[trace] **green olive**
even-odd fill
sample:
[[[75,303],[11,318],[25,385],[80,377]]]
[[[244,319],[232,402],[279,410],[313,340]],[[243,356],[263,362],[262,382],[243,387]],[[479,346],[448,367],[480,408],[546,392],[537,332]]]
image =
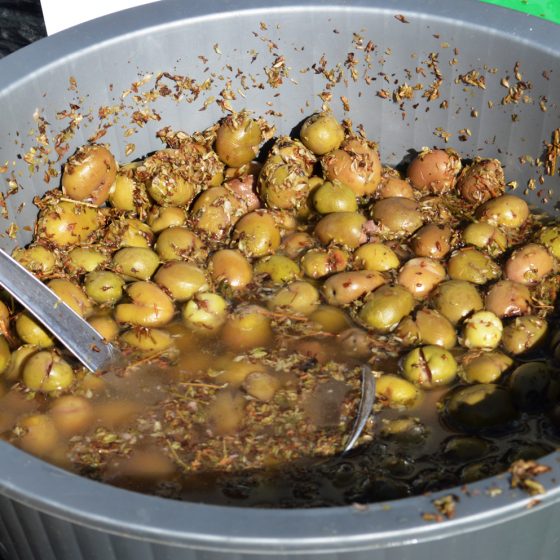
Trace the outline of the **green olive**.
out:
[[[474,248],[467,248],[454,252],[451,256],[448,262],[448,273],[451,279],[467,281],[472,283],[481,285],[498,278],[501,274],[501,270],[498,264],[493,261],[491,257],[481,252]]]
[[[328,305],[320,305],[309,317],[310,321],[319,327],[322,332],[337,334],[349,328],[352,324],[352,323],[348,315],[340,308]]]
[[[522,315],[528,315],[531,311],[531,295],[528,288],[522,284],[508,280],[503,280],[491,286],[486,295],[485,300],[485,308],[501,318]]]
[[[549,392],[552,381],[552,372],[550,366],[543,362],[528,362],[522,364],[513,371],[509,379],[509,386],[514,402],[518,408],[525,411],[534,412],[542,410],[551,404]]]
[[[331,243],[350,249],[354,249],[368,240],[363,230],[365,224],[367,220],[364,215],[358,212],[334,212],[323,217],[317,224],[314,231],[316,236],[322,244],[327,245]]]
[[[110,189],[108,199],[110,203],[114,208],[127,212],[141,213],[150,205],[145,186],[135,178],[135,170],[141,164],[138,162],[134,162],[122,166],[118,171],[113,188]]]
[[[224,285],[232,289],[238,290],[246,287],[253,281],[253,270],[249,261],[242,253],[236,250],[226,249],[221,249],[212,254],[208,262],[208,267],[212,280],[216,286]]]
[[[270,343],[273,337],[273,333],[268,311],[256,305],[247,305],[239,308],[227,319],[222,332],[222,337],[223,341],[228,348],[235,351],[244,351],[259,347],[267,347]]]
[[[281,248],[282,252],[288,257],[292,259],[296,259],[306,251],[314,247],[316,243],[314,238],[309,233],[297,231],[287,235],[282,241]]]
[[[218,294],[207,292],[201,292],[194,295],[183,307],[182,314],[185,325],[190,329],[201,334],[210,334],[214,333],[226,322],[228,307],[227,301]]]
[[[406,289],[400,286],[392,286],[384,285],[379,288],[369,295],[364,305],[360,310],[358,315],[360,320],[366,327],[381,332],[388,332],[394,330],[402,318],[410,313],[414,307],[415,302],[411,293]]]
[[[554,260],[552,256],[544,246],[536,243],[529,243],[515,250],[505,264],[504,269],[504,273],[507,279],[516,282],[527,285],[535,285],[545,277],[553,270]]]
[[[320,214],[328,214],[334,212],[354,212],[358,210],[357,200],[353,190],[336,180],[332,182],[327,181],[314,191],[313,196],[313,205],[316,211]]]
[[[181,175],[180,173],[173,170],[166,170],[162,169],[152,177],[147,186],[147,191],[153,200],[161,206],[165,206],[180,207],[189,205],[196,195],[198,190],[195,184]]]
[[[448,319],[436,310],[425,308],[420,308],[415,314],[404,317],[397,327],[396,334],[403,339],[404,344],[413,345],[420,344],[441,346],[449,350],[456,345],[457,337],[454,327]]]
[[[184,208],[178,207],[162,207],[154,204],[150,210],[147,220],[148,225],[154,234],[158,234],[168,228],[173,227],[184,226],[186,223],[186,214]]]
[[[123,292],[124,281],[118,274],[108,271],[95,271],[87,274],[85,278],[84,286],[86,294],[95,302],[99,304],[113,304],[121,299]]]
[[[154,239],[154,234],[149,226],[143,222],[135,218],[120,217],[122,218],[112,220],[105,232],[103,240],[104,245],[114,248],[131,247],[151,247]]]
[[[404,445],[419,445],[424,443],[428,435],[428,431],[425,426],[418,418],[408,417],[405,416],[389,420],[385,420],[381,428],[381,437],[388,439],[395,440]]]
[[[435,150],[425,150],[416,157],[408,167],[407,174],[414,188],[422,192],[428,192],[440,194],[448,191],[454,187],[456,182],[457,176],[461,168],[461,161],[459,155],[454,150],[450,149],[444,150],[437,149]]]
[[[452,392],[446,400],[445,411],[447,421],[455,428],[467,431],[476,431],[487,428],[500,428],[516,419],[516,413],[510,392],[503,387],[488,382],[460,388]]]
[[[362,298],[386,282],[385,277],[378,271],[360,271],[342,272],[329,277],[324,283],[322,287],[322,292],[328,304],[337,306],[349,304],[360,298]]]
[[[476,158],[473,164],[463,169],[457,181],[457,187],[462,197],[469,202],[475,204],[481,204],[504,193],[505,187],[505,182],[504,173],[500,162],[496,159],[482,159]]]
[[[447,350],[439,346],[433,345],[428,345],[422,347],[416,348],[407,354],[404,359],[402,365],[403,373],[406,379],[424,389],[431,389],[441,385],[446,385],[451,383],[455,379],[457,371],[457,364],[452,354]]]
[[[155,249],[160,259],[164,262],[175,260],[192,260],[196,262],[201,262],[205,261],[207,254],[206,248],[201,240],[196,234],[186,227],[180,226],[172,226],[161,231],[158,236]]]
[[[468,317],[464,324],[463,335],[463,344],[468,348],[480,348],[490,350],[496,348],[499,344],[501,340],[503,330],[503,326],[500,318],[490,311],[479,311]]]
[[[276,392],[280,386],[280,380],[276,377],[266,372],[260,372],[256,371],[248,374],[243,383],[242,386],[246,393],[259,400],[264,402],[268,402],[272,400]]]
[[[382,243],[371,242],[373,243],[366,243],[357,248],[354,253],[354,265],[357,269],[378,271],[383,272],[399,268],[400,264],[399,258],[393,250],[388,246]]]
[[[560,226],[546,226],[540,230],[538,237],[539,242],[543,244],[550,252],[555,258],[560,259]]]
[[[402,238],[411,235],[423,225],[423,220],[422,215],[419,211],[416,201],[400,197],[393,197],[376,201],[373,205],[371,211],[372,218],[376,224],[381,230],[381,234],[387,238]]]
[[[173,317],[175,310],[172,300],[164,291],[155,284],[145,281],[139,281],[128,285],[126,289],[131,302],[118,304],[115,309],[115,319],[120,323],[130,324],[134,326],[151,327],[158,327],[163,326],[170,322]]]
[[[505,194],[496,198],[494,198],[486,202],[477,209],[476,216],[480,220],[494,226],[513,229],[518,228],[523,225],[529,216],[530,212],[527,203],[521,198],[514,195]]]
[[[502,345],[506,352],[515,355],[523,354],[534,349],[543,343],[548,330],[547,321],[540,317],[529,315],[515,318],[512,322],[505,326],[502,335]]]
[[[22,376],[24,384],[31,390],[47,393],[54,393],[69,388],[74,381],[74,373],[71,366],[62,358],[55,353],[50,351],[40,351],[28,357],[23,366]]]
[[[445,269],[438,261],[425,257],[419,257],[408,260],[402,267],[399,272],[397,280],[399,285],[404,286],[416,299],[424,299],[440,283],[445,279],[446,275]]]
[[[376,380],[376,397],[382,405],[393,408],[399,408],[410,407],[416,404],[420,397],[420,393],[418,389],[414,384],[399,376],[390,374],[384,374]]]
[[[454,325],[473,312],[481,310],[483,306],[482,298],[474,285],[466,281],[458,280],[450,280],[441,283],[437,288],[433,296],[433,302],[436,309],[450,321]]]
[[[37,239],[49,245],[61,248],[65,248],[77,245],[89,244],[95,241],[100,232],[102,223],[102,216],[98,209],[82,204],[66,201],[60,201],[55,204],[48,205],[40,212],[37,223]]]
[[[497,351],[488,352],[477,350],[466,353],[462,358],[462,366],[460,371],[460,375],[467,383],[492,383],[497,382],[505,371],[513,364],[513,360],[501,352]]]
[[[31,245],[24,249],[17,249],[12,253],[12,257],[28,270],[40,277],[48,275],[56,270],[58,263],[57,253],[41,245]]]
[[[11,354],[7,368],[3,372],[3,377],[9,381],[16,381],[21,377],[23,366],[28,358],[33,354],[40,350],[40,346],[32,344],[24,344],[17,347]]]
[[[350,188],[356,196],[361,197],[373,194],[380,183],[382,167],[377,146],[369,141],[353,137],[344,141],[339,149],[333,150],[322,157],[321,163],[326,179],[330,181],[338,180]]]
[[[485,222],[476,222],[468,225],[462,232],[462,238],[465,243],[472,245],[480,249],[487,251],[490,255],[495,257],[503,253],[508,247],[508,241],[506,235],[497,227]]]
[[[185,301],[191,298],[198,292],[205,292],[209,290],[210,286],[205,272],[196,266],[186,262],[176,261],[172,261],[162,265],[154,276],[154,281],[162,288],[176,301]]]
[[[279,248],[281,239],[280,232],[272,215],[262,210],[257,210],[243,216],[236,224],[233,231],[233,239],[237,244],[240,251],[247,257],[260,257],[272,254]]]
[[[10,362],[11,355],[10,348],[4,336],[0,335],[0,374],[4,373],[9,366]]]
[[[173,338],[168,332],[161,329],[151,328],[144,328],[140,329],[134,328],[128,330],[121,334],[120,340],[129,346],[144,352],[162,352],[173,346]]]
[[[92,144],[80,147],[68,160],[64,166],[62,178],[62,188],[65,196],[80,201],[85,201],[100,207],[107,199],[111,188],[114,184],[116,178],[117,166],[115,159],[109,150],[104,145]]]
[[[215,150],[221,160],[227,165],[231,167],[239,167],[248,163],[256,157],[259,146],[263,139],[262,129],[259,122],[249,117],[247,112],[243,111],[239,113],[231,115],[222,120],[216,134]]]
[[[110,261],[110,257],[99,247],[77,247],[71,250],[67,255],[64,265],[65,269],[72,275],[79,275],[97,270],[108,265]]]
[[[160,259],[157,253],[151,249],[147,248],[127,247],[119,250],[113,255],[112,264],[115,272],[124,275],[126,279],[146,280],[150,279],[160,264]]]
[[[17,316],[15,323],[16,332],[21,339],[28,344],[38,346],[42,348],[48,348],[54,345],[54,341],[53,338],[48,331],[43,328],[28,312],[23,312]]]
[[[283,284],[295,280],[301,276],[301,272],[298,264],[288,257],[281,255],[274,255],[263,257],[257,261],[254,266],[254,275],[270,280],[274,284]]]
[[[93,306],[89,298],[81,287],[68,279],[57,279],[50,280],[47,285],[62,301],[82,317],[87,318],[93,311]]]
[[[286,164],[293,168],[299,168],[301,173],[310,178],[312,174],[314,166],[317,160],[313,153],[300,141],[289,136],[281,136],[276,139],[271,148],[269,157],[275,158],[279,158]]]
[[[300,262],[302,272],[310,278],[322,278],[331,274],[344,271],[347,267],[349,259],[349,254],[344,250],[334,247],[330,247],[327,249],[312,249],[306,252],[302,257]]]
[[[451,247],[451,229],[448,225],[428,224],[416,231],[411,240],[411,247],[417,257],[429,257],[435,259],[441,259],[447,255]]]
[[[303,124],[300,133],[300,137],[304,145],[316,155],[323,155],[334,150],[338,149],[344,139],[344,129],[334,116],[328,112],[316,113],[306,119]]]
[[[308,282],[304,281],[294,281],[277,291],[271,298],[268,303],[268,308],[276,312],[294,314],[299,314],[307,316],[314,312],[319,305],[319,293],[315,287]]]
[[[119,327],[117,323],[113,318],[106,315],[96,315],[89,318],[88,322],[105,340],[109,342],[114,341],[117,337],[119,333]]]

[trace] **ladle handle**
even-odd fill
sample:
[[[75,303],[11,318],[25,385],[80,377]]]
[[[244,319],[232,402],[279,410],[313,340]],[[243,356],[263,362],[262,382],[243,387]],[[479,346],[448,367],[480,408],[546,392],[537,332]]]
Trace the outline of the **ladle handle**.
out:
[[[57,337],[68,350],[87,368],[93,372],[102,370],[117,359],[120,353],[115,347],[105,341],[94,328],[68,306],[53,292],[37,278],[5,252],[0,249],[0,285],[8,292]]]

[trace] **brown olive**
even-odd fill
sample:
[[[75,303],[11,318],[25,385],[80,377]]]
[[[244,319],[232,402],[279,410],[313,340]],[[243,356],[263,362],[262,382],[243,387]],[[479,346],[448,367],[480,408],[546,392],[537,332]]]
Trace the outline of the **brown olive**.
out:
[[[349,328],[353,324],[348,316],[341,308],[328,305],[320,305],[309,317],[310,321],[316,325],[323,332],[337,334]]]
[[[227,389],[216,392],[214,399],[209,405],[207,413],[208,420],[214,432],[219,435],[236,434],[243,422],[244,414],[245,398],[238,392],[233,392]]]
[[[258,347],[267,347],[272,340],[273,334],[268,313],[265,309],[255,305],[248,305],[239,308],[229,317],[225,323],[222,333],[222,338],[226,346],[235,351],[243,351]]]
[[[476,213],[476,217],[482,221],[494,226],[508,228],[518,228],[524,224],[528,218],[530,212],[527,203],[521,198],[514,195],[505,194],[493,199],[491,199],[479,207]]]
[[[43,457],[47,455],[55,449],[59,442],[60,437],[53,420],[47,414],[33,414],[24,418],[18,422],[19,434],[17,443],[23,450],[36,456]]]
[[[247,112],[243,111],[242,112],[231,115],[222,120],[216,134],[215,150],[221,160],[227,165],[233,167],[239,167],[248,163],[256,157],[259,146],[263,139],[261,124],[257,121],[251,118]]]
[[[448,191],[454,187],[456,182],[457,176],[461,168],[461,163],[459,155],[454,150],[450,149],[445,150],[437,149],[435,150],[426,150],[419,154],[410,164],[407,171],[407,175],[411,182],[414,188],[422,192],[428,192],[440,194]]]
[[[217,286],[223,285],[229,288],[237,290],[245,288],[252,282],[253,276],[253,271],[250,263],[246,257],[239,251],[231,249],[221,249],[212,254],[208,262],[208,269],[213,282]]]
[[[429,257],[435,259],[441,259],[447,255],[451,247],[451,229],[448,225],[428,224],[416,231],[411,240],[410,245],[417,257]]]
[[[241,205],[247,212],[255,210],[262,206],[261,201],[256,192],[257,179],[262,166],[260,166],[255,175],[251,174],[244,174],[227,180],[222,185],[234,195],[241,203]]]
[[[258,210],[243,216],[235,225],[232,236],[237,245],[238,249],[247,257],[259,257],[272,254],[277,250],[280,245],[281,238],[279,229],[276,224],[274,217],[269,212]]]
[[[291,259],[295,259],[309,249],[313,248],[315,246],[316,242],[312,236],[305,232],[296,231],[287,235],[282,241],[281,248],[282,252]]]
[[[502,336],[503,328],[501,320],[493,312],[483,310],[476,312],[465,320],[464,325],[462,343],[468,348],[480,348],[488,350],[496,348],[499,344]]]
[[[12,257],[28,270],[40,277],[48,275],[54,271],[58,264],[58,256],[56,252],[41,245],[31,245],[24,249],[18,248],[12,253]]]
[[[186,223],[186,214],[184,208],[178,207],[162,207],[157,205],[153,205],[148,215],[147,222],[153,233],[157,234],[168,228],[173,227],[184,226]]]
[[[328,214],[334,212],[354,212],[358,210],[358,206],[356,196],[350,188],[336,180],[334,182],[326,181],[319,187],[315,190],[312,196],[313,200],[313,205],[316,211],[320,214]]]
[[[149,248],[126,247],[119,250],[113,255],[112,264],[114,271],[123,275],[126,279],[149,280],[157,269],[160,263],[160,259],[157,253]]]
[[[424,389],[431,389],[441,385],[446,385],[452,382],[455,378],[457,370],[457,364],[452,354],[447,350],[439,346],[433,345],[427,345],[422,347],[416,348],[408,353],[405,357],[402,363],[402,368],[405,378]]]
[[[316,155],[323,155],[334,150],[338,149],[344,139],[344,129],[334,116],[328,112],[323,112],[314,114],[306,119],[302,126],[300,133],[301,142]]]
[[[28,344],[37,346],[43,348],[48,348],[54,345],[54,341],[53,338],[47,330],[43,327],[27,312],[23,312],[17,316],[15,323],[16,332],[21,339]]]
[[[338,180],[353,190],[356,196],[361,197],[373,194],[380,182],[382,168],[378,151],[376,145],[366,140],[357,138],[349,138],[337,149],[328,153],[322,157],[321,163],[327,180],[331,181]]]
[[[402,238],[411,235],[423,225],[423,220],[422,215],[418,209],[418,204],[413,200],[400,197],[393,197],[379,200],[373,204],[371,211],[372,218],[380,229],[383,236],[387,238]]]
[[[496,159],[477,159],[471,165],[463,169],[457,181],[457,187],[462,197],[469,202],[473,204],[481,204],[492,198],[495,198],[503,194],[505,189],[505,180],[503,170],[500,162]]]
[[[506,352],[515,355],[523,354],[536,348],[543,343],[547,333],[548,327],[546,319],[531,315],[527,315],[518,317],[504,327],[502,337],[502,345]]]
[[[375,193],[375,198],[379,199],[395,197],[402,197],[412,199],[414,198],[414,191],[409,181],[402,179],[397,171],[392,169],[385,169],[380,183]]]
[[[468,225],[462,232],[462,238],[465,243],[472,245],[487,252],[492,256],[497,256],[503,253],[508,247],[508,243],[507,238],[503,232],[497,227],[485,222],[476,222]]]
[[[106,146],[95,144],[81,146],[70,158],[64,166],[62,178],[62,188],[65,196],[80,201],[84,201],[99,206],[107,200],[110,190],[116,180],[117,165],[113,156]]]
[[[377,379],[376,386],[376,397],[382,405],[392,408],[407,408],[416,404],[420,399],[420,393],[418,388],[411,382],[399,376],[391,374],[385,374]]]
[[[228,305],[226,300],[219,295],[209,292],[199,292],[183,306],[182,314],[185,325],[196,332],[203,334],[211,334],[216,332],[225,322],[227,317]]]
[[[331,305],[345,305],[365,296],[386,282],[385,277],[380,273],[376,271],[353,271],[349,272],[342,272],[329,277],[324,283],[322,287],[322,292],[327,303]]]
[[[397,327],[396,334],[403,339],[404,344],[415,345],[420,344],[437,345],[447,349],[451,349],[456,345],[457,339],[455,328],[448,319],[436,310],[425,308],[420,308],[415,314],[404,317]]]
[[[322,244],[326,245],[333,243],[349,249],[354,249],[368,240],[363,230],[365,224],[367,220],[364,215],[358,212],[334,212],[323,217],[316,225],[314,232],[317,237]]]
[[[195,293],[209,290],[210,288],[206,274],[202,269],[190,263],[178,261],[171,261],[161,266],[154,276],[154,281],[162,288],[176,301],[185,301],[193,297]]]
[[[467,383],[492,383],[497,382],[504,372],[513,365],[513,360],[501,352],[497,351],[488,352],[486,351],[474,350],[462,356],[462,366],[460,371],[460,375]]]
[[[313,249],[306,252],[302,257],[300,262],[302,271],[307,277],[318,279],[328,275],[346,270],[349,259],[349,255],[345,250],[332,246],[327,249]]]
[[[448,273],[450,278],[454,280],[462,280],[481,285],[498,278],[501,274],[501,270],[498,264],[493,261],[491,257],[473,247],[469,247],[454,252],[448,260]]]
[[[466,281],[458,280],[451,280],[440,283],[433,296],[433,301],[436,309],[448,319],[454,325],[473,312],[481,310],[483,306],[482,298],[474,285]]]
[[[202,262],[206,260],[207,252],[204,243],[196,234],[186,227],[180,226],[172,226],[161,231],[156,242],[155,249],[160,259],[164,262],[175,260],[191,260],[197,262]]]
[[[356,327],[352,327],[337,333],[337,340],[343,352],[351,358],[364,359],[368,359],[372,353],[372,342],[371,335],[366,330]]]
[[[527,362],[517,367],[512,373],[508,380],[513,399],[518,408],[525,411],[534,412],[544,409],[551,404],[549,395],[552,381],[552,370],[548,364],[541,362]]]
[[[69,388],[74,381],[74,373],[71,366],[62,358],[57,354],[50,351],[43,350],[30,355],[23,365],[22,376],[24,384],[31,390],[47,393],[54,393]]]
[[[93,424],[94,418],[94,409],[91,403],[84,397],[72,395],[65,395],[57,398],[50,407],[49,414],[53,421],[55,426],[60,433],[67,437],[69,437],[86,432]]]
[[[441,282],[445,279],[446,275],[445,269],[438,261],[424,257],[418,257],[409,260],[400,269],[397,280],[399,284],[407,289],[418,299],[422,299],[428,296],[431,291]]]
[[[295,281],[282,288],[274,294],[268,302],[268,308],[276,312],[292,314],[310,315],[320,304],[319,293],[315,287],[308,282],[304,281]]]
[[[491,286],[486,295],[485,300],[485,308],[501,318],[522,315],[528,315],[531,311],[531,295],[528,288],[522,284],[508,280],[502,280]]]
[[[274,284],[283,284],[295,280],[301,276],[301,272],[297,263],[293,260],[283,255],[264,256],[256,262],[254,266],[254,271],[255,275],[269,281]]]
[[[123,287],[125,283],[121,276],[113,272],[107,271],[94,271],[86,275],[84,283],[84,288],[87,295],[95,302],[99,304],[113,304],[121,299],[123,292]]]
[[[67,279],[59,279],[58,278],[49,281],[47,285],[61,300],[82,317],[87,318],[93,311],[93,306],[90,300],[82,288],[78,285]]]
[[[506,262],[504,268],[504,274],[508,280],[520,283],[526,285],[535,285],[552,271],[554,263],[553,257],[543,245],[534,243],[530,243],[518,249],[517,248]]]
[[[388,332],[394,330],[402,318],[410,313],[414,307],[414,299],[411,293],[407,289],[400,286],[392,286],[384,285],[379,288],[369,295],[364,305],[359,312],[359,319],[366,327],[381,332]]]
[[[124,323],[137,326],[148,327],[157,327],[165,325],[170,322],[173,317],[175,310],[172,300],[165,292],[154,283],[143,281],[138,281],[127,286],[126,290],[131,302],[118,304],[115,309],[115,319],[120,323]]]

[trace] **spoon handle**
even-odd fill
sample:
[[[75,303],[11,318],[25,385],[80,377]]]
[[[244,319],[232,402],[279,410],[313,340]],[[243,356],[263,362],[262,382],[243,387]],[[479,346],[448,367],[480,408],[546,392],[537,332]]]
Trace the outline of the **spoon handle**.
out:
[[[119,354],[118,350],[102,338],[98,332],[68,306],[42,282],[5,252],[0,249],[0,285],[8,292],[57,337],[68,350],[88,369],[93,372],[101,370],[115,360]]]

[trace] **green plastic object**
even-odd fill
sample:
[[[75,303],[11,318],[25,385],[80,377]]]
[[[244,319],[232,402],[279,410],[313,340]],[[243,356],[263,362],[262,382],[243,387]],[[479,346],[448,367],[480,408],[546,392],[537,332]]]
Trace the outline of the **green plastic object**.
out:
[[[560,24],[560,0],[481,0],[488,3],[508,8],[546,19],[558,24]]]

